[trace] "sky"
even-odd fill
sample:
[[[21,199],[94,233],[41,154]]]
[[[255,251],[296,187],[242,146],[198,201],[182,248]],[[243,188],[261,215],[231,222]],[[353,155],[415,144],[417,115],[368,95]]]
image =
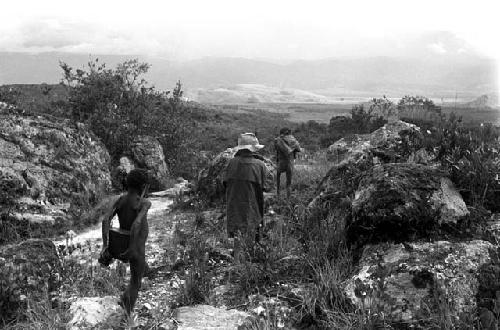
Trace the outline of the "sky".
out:
[[[500,59],[500,45],[497,34],[500,29],[497,1],[477,0],[473,1],[423,0],[418,1],[392,0],[308,1],[254,0],[250,1],[224,0],[131,1],[97,0],[78,1],[72,0],[17,0],[3,3],[0,12],[0,51],[19,51],[26,52],[57,51],[96,54],[123,54],[146,55],[178,60],[187,60],[210,56],[259,58],[281,60],[316,59],[336,57],[392,55],[419,56],[430,53],[444,55],[468,53]]]

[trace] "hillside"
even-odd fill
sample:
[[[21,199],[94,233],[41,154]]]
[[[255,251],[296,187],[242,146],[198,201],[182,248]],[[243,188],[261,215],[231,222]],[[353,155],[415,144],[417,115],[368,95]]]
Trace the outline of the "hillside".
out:
[[[434,98],[454,98],[457,92],[461,98],[471,99],[483,94],[497,91],[497,65],[494,60],[475,56],[433,57],[417,58],[395,57],[367,57],[293,61],[289,63],[278,63],[271,61],[240,58],[206,58],[182,62],[166,60],[161,58],[129,55],[95,55],[111,67],[132,57],[137,57],[151,64],[152,68],[146,78],[160,89],[171,89],[177,80],[181,80],[189,93],[193,93],[198,89],[231,88],[239,84],[258,84],[280,89],[294,89],[310,92],[328,97],[362,96],[367,97],[384,94],[394,97],[400,97],[405,94],[422,94]],[[89,61],[90,55],[63,53],[44,53],[36,54],[0,52],[0,84],[23,83],[56,83],[60,81],[61,71],[58,65],[59,61],[63,61],[74,67],[81,67]]]

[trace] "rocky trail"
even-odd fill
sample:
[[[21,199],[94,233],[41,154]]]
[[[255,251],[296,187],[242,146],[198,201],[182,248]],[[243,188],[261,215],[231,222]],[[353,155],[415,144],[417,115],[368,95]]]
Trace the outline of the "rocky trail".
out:
[[[73,237],[61,239],[54,242],[61,250],[68,245],[70,248],[63,251],[73,251],[65,256],[63,260],[75,260],[84,265],[85,269],[93,274],[96,284],[100,282],[99,276],[111,280],[116,293],[111,295],[86,295],[82,297],[81,292],[75,292],[70,282],[62,285],[59,295],[68,302],[71,319],[68,324],[70,329],[78,329],[90,327],[101,329],[235,329],[250,316],[244,312],[206,305],[183,306],[174,310],[185,289],[186,275],[190,272],[184,269],[186,257],[186,242],[179,243],[184,231],[188,231],[193,225],[194,218],[187,214],[170,211],[174,200],[165,194],[159,193],[150,198],[152,205],[148,215],[148,222],[150,230],[146,250],[149,272],[143,279],[142,285],[136,305],[133,321],[123,319],[123,311],[118,304],[119,296],[129,281],[129,265],[116,261],[107,268],[98,265],[97,260],[101,245],[101,227],[97,226]],[[112,225],[117,226],[117,219],[113,219]]]
[[[153,276],[144,278],[142,288],[136,306],[136,313],[139,317],[137,321],[140,326],[148,323],[148,318],[152,313],[165,315],[168,320],[169,311],[169,303],[182,282],[167,270],[169,263],[165,258],[169,248],[172,243],[175,217],[169,213],[169,208],[172,204],[172,199],[168,197],[151,197],[152,206],[148,214],[148,223],[150,227],[150,232],[147,242],[147,261]],[[102,242],[100,224],[90,230],[70,238],[55,241],[56,246],[73,246],[77,247],[67,258],[79,259],[79,262],[86,263],[88,268],[102,268],[95,271],[97,276],[104,271],[116,276],[116,282],[122,282],[122,288],[128,282],[129,274],[129,266],[117,260],[105,270],[97,262]],[[74,313],[71,322],[74,328],[80,328],[85,322],[92,326],[108,322],[113,323],[113,318],[122,312],[117,304],[119,296],[93,297],[84,297],[72,296],[72,292],[62,292],[62,296],[69,294],[68,300],[72,303],[71,311]],[[115,218],[112,223],[116,226],[117,219]]]

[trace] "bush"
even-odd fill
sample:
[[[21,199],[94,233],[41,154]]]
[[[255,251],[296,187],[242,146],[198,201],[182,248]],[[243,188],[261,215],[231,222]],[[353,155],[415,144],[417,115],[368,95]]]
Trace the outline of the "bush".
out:
[[[407,152],[413,152],[423,147],[432,154],[435,158],[450,175],[450,179],[454,182],[467,204],[476,207],[484,207],[496,213],[499,209],[498,200],[500,189],[499,177],[500,173],[500,151],[498,143],[500,135],[499,129],[491,124],[479,124],[465,125],[460,117],[456,117],[453,113],[447,118],[433,124],[426,122],[418,121],[422,126],[422,135],[410,137],[412,146],[407,146]]]
[[[163,147],[167,164],[175,171],[179,166],[179,162],[185,154],[185,150],[189,144],[187,127],[188,119],[184,112],[186,110],[181,101],[182,91],[180,81],[170,95],[170,91],[164,92],[158,92],[141,77],[147,72],[150,66],[146,63],[141,63],[136,59],[127,61],[119,65],[114,69],[108,69],[97,60],[88,63],[87,71],[78,69],[75,71],[65,63],[60,64],[63,71],[63,82],[69,89],[69,101],[72,117],[77,121],[87,122],[92,131],[99,137],[107,148],[114,162],[130,150],[131,143],[138,135],[149,135],[158,139]]]
[[[435,105],[433,101],[425,97],[421,96],[410,96],[406,95],[399,101],[397,106],[398,110],[399,116],[402,120],[416,120],[432,122],[437,122],[441,121],[442,117],[441,108]]]

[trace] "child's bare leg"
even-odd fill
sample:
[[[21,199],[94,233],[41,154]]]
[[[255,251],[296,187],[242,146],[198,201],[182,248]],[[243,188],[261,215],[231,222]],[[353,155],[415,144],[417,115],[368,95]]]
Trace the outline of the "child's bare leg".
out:
[[[138,296],[138,292],[141,286],[142,279],[147,266],[145,258],[145,246],[149,231],[148,228],[147,219],[143,218],[143,226],[136,237],[132,234],[130,239],[129,252],[130,257],[129,259],[131,276],[129,284],[122,296],[123,305],[126,311],[129,316],[133,309]]]
[[[144,256],[137,259],[130,260],[130,271],[131,275],[129,284],[122,296],[122,300],[123,306],[129,316],[133,310],[136,301],[138,296],[138,292],[141,286],[142,279],[144,271],[146,265]]]

